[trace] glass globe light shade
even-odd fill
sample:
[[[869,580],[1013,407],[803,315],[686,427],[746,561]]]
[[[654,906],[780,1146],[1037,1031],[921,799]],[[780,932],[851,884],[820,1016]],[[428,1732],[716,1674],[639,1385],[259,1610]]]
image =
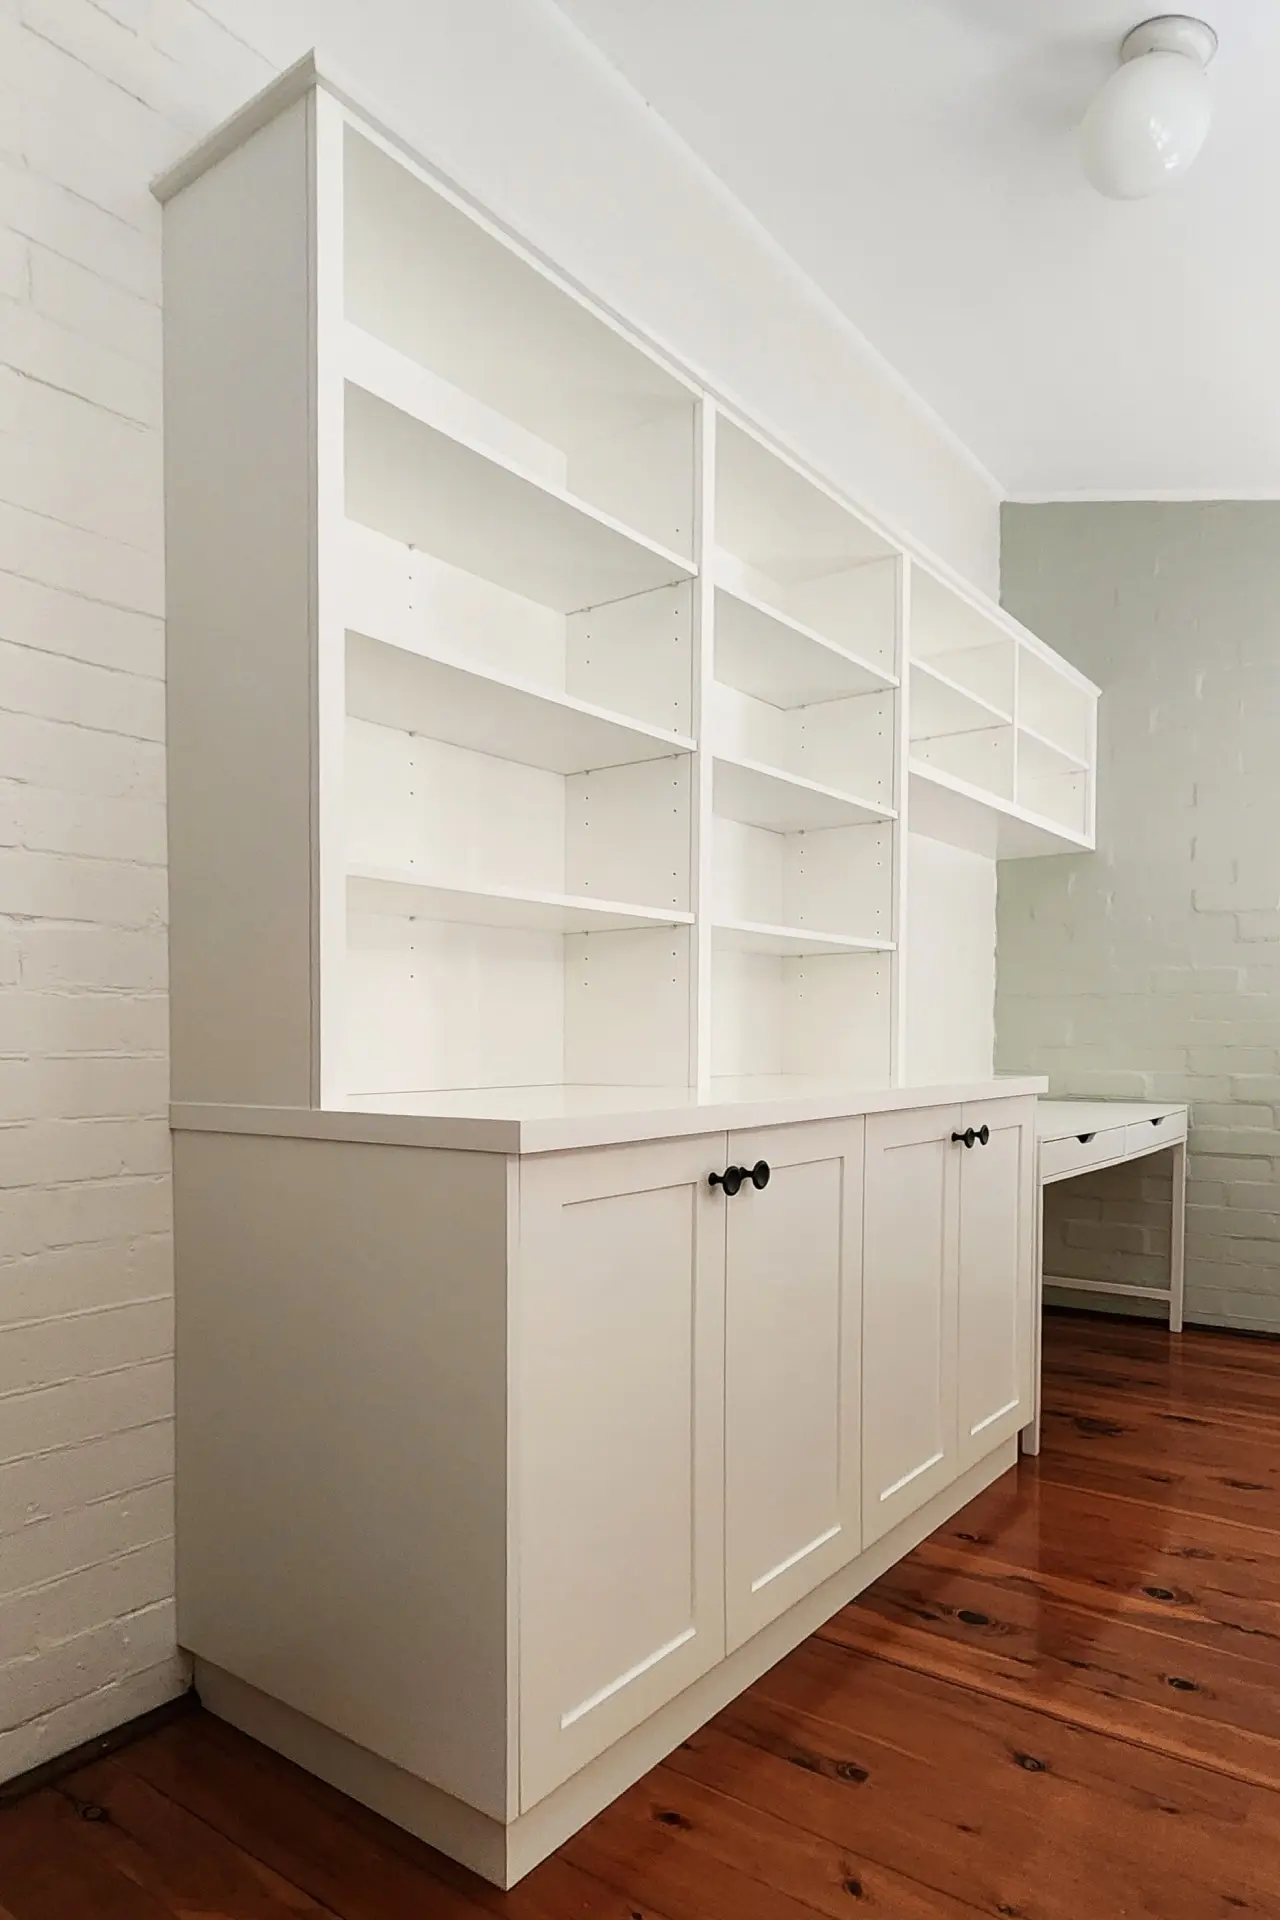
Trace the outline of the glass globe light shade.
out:
[[[1094,99],[1080,127],[1081,157],[1086,177],[1099,192],[1116,200],[1148,196],[1185,171],[1197,157],[1210,127],[1212,99],[1210,82],[1202,64],[1180,52],[1152,50],[1119,66]]]

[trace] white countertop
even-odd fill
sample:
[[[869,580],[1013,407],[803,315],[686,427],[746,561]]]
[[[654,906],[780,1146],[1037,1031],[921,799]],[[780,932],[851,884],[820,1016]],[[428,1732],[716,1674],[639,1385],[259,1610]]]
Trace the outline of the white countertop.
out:
[[[1064,1139],[1159,1119],[1188,1112],[1185,1103],[1145,1103],[1116,1100],[1041,1100],[1037,1103],[1037,1137],[1042,1140]]]
[[[344,1108],[320,1109],[175,1104],[170,1110],[173,1130],[227,1132],[525,1154],[794,1123],[877,1112],[1044,1093],[1046,1082],[1042,1076],[1023,1076],[930,1087],[892,1087],[789,1077],[713,1081],[710,1088],[562,1086],[353,1096]]]

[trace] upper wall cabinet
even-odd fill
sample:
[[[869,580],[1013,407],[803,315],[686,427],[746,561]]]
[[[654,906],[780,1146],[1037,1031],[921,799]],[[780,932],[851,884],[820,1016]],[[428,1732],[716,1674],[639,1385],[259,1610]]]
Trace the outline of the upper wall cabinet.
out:
[[[179,1100],[304,1106],[534,1089],[743,1088],[815,1078],[892,1083],[903,1061],[903,924],[910,828],[1001,854],[1087,845],[1092,832],[1093,689],[995,608],[914,562],[875,522],[575,288],[366,119],[311,67],[287,76],[164,181],[174,1096]]]
[[[1097,688],[1008,615],[915,562],[911,565],[909,624],[911,824],[914,830],[997,858],[1089,849],[1094,845]]]

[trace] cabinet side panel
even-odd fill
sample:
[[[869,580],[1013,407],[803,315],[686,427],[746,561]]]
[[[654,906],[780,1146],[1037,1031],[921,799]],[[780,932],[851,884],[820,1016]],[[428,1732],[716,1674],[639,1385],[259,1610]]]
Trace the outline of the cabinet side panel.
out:
[[[312,1098],[312,712],[314,520],[308,102],[301,101],[175,197],[164,214],[166,554],[173,1095],[177,1100],[310,1105]]]
[[[182,1645],[274,1697],[499,1820],[507,1814],[506,1162],[498,1155],[182,1132],[175,1136],[178,1326],[179,1634]]]

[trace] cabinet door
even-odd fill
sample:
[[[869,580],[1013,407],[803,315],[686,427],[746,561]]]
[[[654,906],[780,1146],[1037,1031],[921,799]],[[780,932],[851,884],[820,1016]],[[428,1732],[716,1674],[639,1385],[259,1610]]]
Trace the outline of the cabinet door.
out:
[[[521,1807],[526,1809],[723,1658],[723,1307],[725,1203],[707,1177],[725,1166],[723,1134],[528,1159],[521,1164],[514,1379]]]
[[[960,1107],[922,1109],[868,1116],[866,1124],[863,1291],[862,1529],[864,1546],[873,1543],[949,1483],[956,1473],[956,1306],[961,1146],[950,1138],[961,1126]]]
[[[1031,1101],[1003,1100],[966,1105],[962,1126],[988,1129],[989,1139],[960,1155],[960,1220],[958,1305],[959,1469],[964,1470],[1018,1431],[1031,1418],[1030,1377],[1030,1312],[1033,1272],[1033,1178],[1034,1107]]]
[[[731,1651],[859,1552],[860,1487],[858,1474],[861,1221],[863,1122],[844,1120],[729,1135],[728,1164],[770,1167],[768,1184],[758,1191],[749,1179],[734,1197],[726,1199],[725,1488],[726,1626]]]

